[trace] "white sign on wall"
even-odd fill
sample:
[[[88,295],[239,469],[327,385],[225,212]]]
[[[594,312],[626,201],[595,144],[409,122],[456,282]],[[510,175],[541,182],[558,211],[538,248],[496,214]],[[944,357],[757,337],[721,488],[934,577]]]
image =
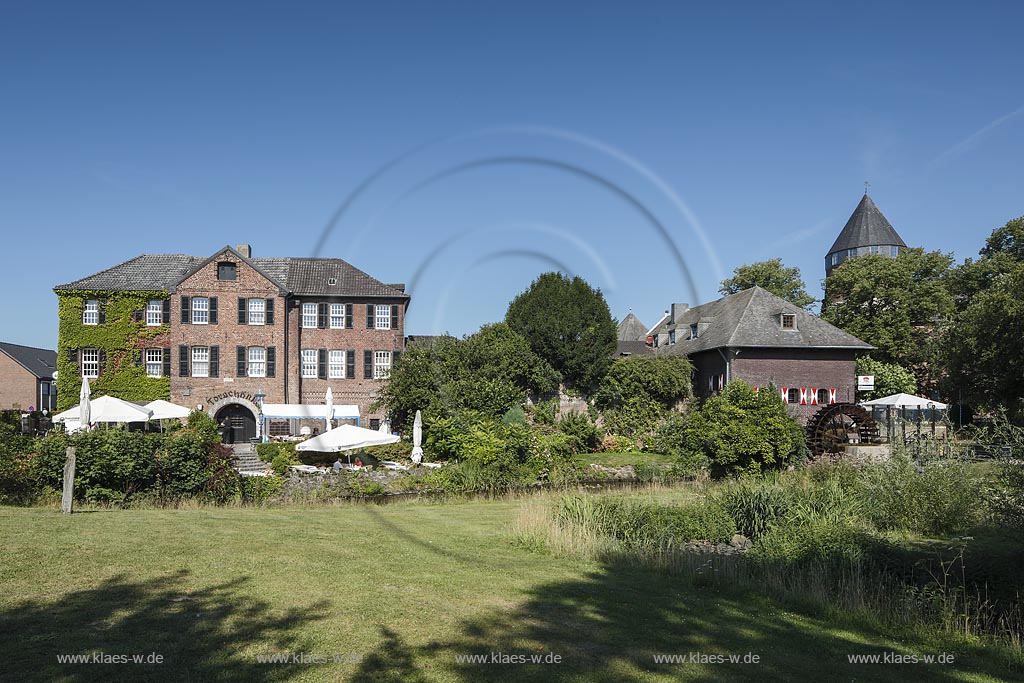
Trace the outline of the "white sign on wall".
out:
[[[875,386],[875,377],[871,375],[857,376],[857,386],[858,390],[867,391],[874,390]]]

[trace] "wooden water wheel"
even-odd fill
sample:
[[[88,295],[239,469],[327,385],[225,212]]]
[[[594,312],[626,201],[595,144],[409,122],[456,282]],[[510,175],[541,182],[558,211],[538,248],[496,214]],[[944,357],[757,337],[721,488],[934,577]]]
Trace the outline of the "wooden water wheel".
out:
[[[824,407],[811,417],[806,426],[806,441],[812,456],[816,458],[831,454],[843,454],[847,444],[875,444],[881,442],[878,425],[866,409],[851,403],[838,403]]]

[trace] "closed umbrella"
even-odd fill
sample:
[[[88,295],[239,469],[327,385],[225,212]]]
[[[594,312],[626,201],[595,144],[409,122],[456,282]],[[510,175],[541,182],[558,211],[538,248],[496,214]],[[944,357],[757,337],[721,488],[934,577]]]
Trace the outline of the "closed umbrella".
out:
[[[388,418],[384,418],[381,422],[379,429],[380,432],[386,434],[390,434],[392,431],[390,420]]]
[[[417,409],[415,416],[413,431],[413,450],[411,456],[412,461],[417,464],[421,463],[423,456],[423,451],[421,447],[422,437],[422,420],[421,411]]]
[[[80,428],[88,431],[91,420],[91,401],[90,403],[91,389],[89,383],[88,378],[83,377],[80,393],[79,416],[79,420]]]
[[[326,421],[327,431],[333,430],[333,393],[331,387],[327,387],[325,398],[326,408]]]

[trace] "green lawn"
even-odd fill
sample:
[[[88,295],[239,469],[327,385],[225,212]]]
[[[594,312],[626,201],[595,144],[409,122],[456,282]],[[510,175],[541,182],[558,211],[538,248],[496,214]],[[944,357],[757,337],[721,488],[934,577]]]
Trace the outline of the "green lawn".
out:
[[[634,452],[617,453],[607,452],[580,454],[573,457],[577,462],[585,466],[593,463],[609,467],[618,467],[643,463],[652,464],[671,464],[674,460],[668,456],[652,453],[638,451]]]
[[[1003,663],[982,647],[908,633],[884,633],[868,622],[841,621],[779,606],[755,594],[697,587],[678,577],[628,566],[557,558],[520,549],[510,541],[509,527],[523,500],[435,504],[353,505],[300,509],[96,510],[65,517],[49,509],[0,509],[0,681],[395,681],[737,681],[1011,681]],[[954,654],[953,665],[847,664],[847,654],[888,652],[907,654]],[[164,664],[58,664],[58,653],[162,654]],[[758,654],[760,664],[655,664],[654,654]],[[559,664],[468,664],[456,657],[489,653],[559,655]],[[359,655],[362,663],[261,664],[257,656],[285,652],[325,657]]]

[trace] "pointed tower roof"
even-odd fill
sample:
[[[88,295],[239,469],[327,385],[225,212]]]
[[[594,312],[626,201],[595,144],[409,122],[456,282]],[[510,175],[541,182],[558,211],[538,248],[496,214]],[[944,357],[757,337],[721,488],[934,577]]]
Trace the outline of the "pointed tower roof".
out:
[[[647,328],[631,311],[618,325],[618,341],[637,341],[646,340]]]
[[[827,254],[854,248],[879,245],[893,245],[906,248],[908,247],[866,192]]]

